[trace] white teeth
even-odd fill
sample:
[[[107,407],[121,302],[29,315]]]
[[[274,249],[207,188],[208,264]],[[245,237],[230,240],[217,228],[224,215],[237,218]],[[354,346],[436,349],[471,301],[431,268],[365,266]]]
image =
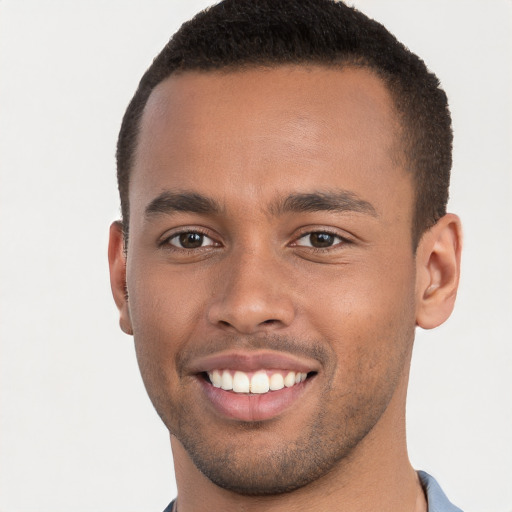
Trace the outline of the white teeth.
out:
[[[307,373],[303,373],[290,371],[283,377],[282,373],[276,372],[269,376],[265,370],[261,370],[253,374],[251,379],[247,373],[240,371],[233,372],[229,370],[215,370],[207,372],[213,386],[227,391],[231,390],[237,393],[243,393],[264,394],[270,391],[277,391],[287,387],[291,387],[307,379]]]
[[[295,383],[295,372],[289,372],[284,379],[284,385],[287,387],[292,387]]]
[[[270,377],[269,388],[271,390],[279,390],[284,388],[284,380],[283,376],[279,373],[275,373]]]
[[[209,372],[210,379],[214,387],[220,388],[222,385],[222,377],[221,373],[217,370],[212,371],[214,372]]]
[[[222,374],[221,388],[225,390],[229,390],[233,389],[233,379],[230,372],[225,370]]]
[[[270,388],[269,376],[265,372],[262,371],[255,373],[252,377],[250,385],[250,389],[251,393],[262,394],[268,392]]]
[[[240,371],[236,371],[233,377],[232,386],[234,392],[241,393],[249,393],[250,389],[250,383],[248,375],[245,373]]]

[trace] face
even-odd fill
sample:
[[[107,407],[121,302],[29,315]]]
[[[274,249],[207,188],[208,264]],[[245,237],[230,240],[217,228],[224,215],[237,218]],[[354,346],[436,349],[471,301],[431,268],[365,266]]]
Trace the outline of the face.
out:
[[[301,487],[332,471],[364,450],[370,432],[380,432],[384,443],[393,422],[388,417],[403,414],[403,397],[415,323],[415,264],[411,241],[413,189],[410,175],[400,166],[399,128],[388,91],[376,76],[363,69],[283,68],[234,72],[186,73],[169,78],[153,91],[144,113],[130,188],[130,220],[126,270],[128,300],[122,312],[126,330],[133,330],[138,360],[147,390],[159,415],[202,473],[219,486],[245,494],[272,494]]]

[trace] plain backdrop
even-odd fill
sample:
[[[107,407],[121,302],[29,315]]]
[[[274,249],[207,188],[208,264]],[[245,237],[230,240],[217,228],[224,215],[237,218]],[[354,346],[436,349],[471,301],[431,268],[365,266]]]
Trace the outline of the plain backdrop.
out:
[[[176,493],[168,435],[149,402],[139,376],[131,338],[121,333],[109,286],[106,252],[108,225],[119,216],[114,157],[115,145],[122,114],[145,68],[180,24],[210,2],[206,0],[162,1],[0,0],[0,512],[159,512]],[[435,475],[452,501],[468,512],[512,512],[512,240],[512,2],[508,0],[360,0],[354,3],[364,12],[382,22],[437,73],[450,98],[455,132],[454,162],[450,210],[461,215],[466,233],[460,294],[453,317],[436,331],[418,332],[408,402],[408,434],[412,464]]]

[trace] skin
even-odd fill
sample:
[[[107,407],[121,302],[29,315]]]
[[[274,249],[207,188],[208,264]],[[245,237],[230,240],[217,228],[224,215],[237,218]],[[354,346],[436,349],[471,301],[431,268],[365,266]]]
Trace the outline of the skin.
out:
[[[120,223],[111,226],[109,254],[113,294],[121,314],[121,329],[134,336],[139,365],[150,398],[170,432],[175,464],[180,512],[208,510],[310,510],[313,502],[315,510],[426,510],[426,503],[418,479],[408,460],[405,439],[405,401],[415,326],[431,328],[443,322],[451,313],[458,283],[460,256],[460,223],[455,215],[447,215],[423,236],[415,254],[412,250],[411,232],[414,197],[412,175],[405,171],[399,143],[400,127],[390,95],[381,80],[366,69],[285,66],[234,72],[185,73],[168,78],[154,90],[145,109],[130,185],[130,236],[125,253]],[[296,403],[263,422],[228,418],[212,406],[200,377],[192,369],[196,360],[227,351],[239,354],[283,353],[307,363],[313,370]],[[316,206],[303,207],[288,198],[316,194]],[[179,247],[185,232],[200,244],[189,248]],[[201,195],[209,203],[200,210],[189,194]],[[325,210],[326,197],[335,202],[337,208]]]

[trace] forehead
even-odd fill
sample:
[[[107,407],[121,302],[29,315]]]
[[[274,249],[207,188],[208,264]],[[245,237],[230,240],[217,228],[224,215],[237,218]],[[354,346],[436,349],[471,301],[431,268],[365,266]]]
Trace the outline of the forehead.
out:
[[[374,184],[386,180],[405,179],[403,171],[397,163],[399,152],[399,124],[389,91],[380,79],[369,70],[360,68],[343,68],[284,66],[273,68],[258,68],[240,71],[188,72],[171,76],[156,87],[149,99],[142,117],[130,188],[130,203],[153,196],[168,188],[193,190],[205,195],[226,195],[227,190],[236,190],[238,198],[254,198],[256,191],[260,194],[280,193],[280,188],[295,188],[294,192],[340,187],[359,193],[365,182]]]

